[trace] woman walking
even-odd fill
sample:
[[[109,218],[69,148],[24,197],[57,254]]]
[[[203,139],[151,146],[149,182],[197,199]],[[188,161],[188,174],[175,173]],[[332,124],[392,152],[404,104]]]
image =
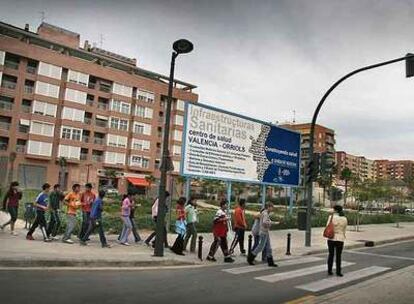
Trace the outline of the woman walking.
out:
[[[178,201],[177,202],[176,209],[177,221],[176,219],[175,229],[178,235],[172,247],[171,246],[171,251],[172,251],[178,255],[184,255],[183,251],[184,247],[184,236],[186,232],[186,224],[185,220],[186,218],[186,214],[184,206],[186,201],[186,197],[180,197]]]
[[[3,210],[8,212],[10,215],[10,220],[5,223],[2,225],[0,225],[0,229],[3,230],[8,225],[10,225],[11,233],[11,235],[15,236],[19,235],[15,232],[15,223],[17,220],[18,213],[19,201],[22,197],[22,193],[18,190],[19,183],[15,181],[11,183],[9,189],[4,198],[3,203]]]
[[[196,249],[197,232],[196,225],[197,221],[198,223],[197,208],[197,203],[195,199],[194,198],[190,198],[187,203],[187,206],[185,207],[186,219],[187,224],[186,227],[186,233],[184,241],[184,250],[186,250],[188,242],[191,238],[190,248],[190,252],[194,253]]]
[[[133,204],[134,194],[130,192],[128,192],[128,193],[124,198],[122,203],[121,212],[121,218],[123,222],[123,227],[120,240],[120,244],[127,246],[131,246],[128,242],[128,238],[132,230],[132,225],[130,217],[131,209]]]
[[[334,229],[334,237],[327,241],[329,252],[327,263],[328,265],[328,275],[333,275],[332,268],[333,270],[333,265],[334,255],[336,255],[336,276],[342,277],[343,275],[341,271],[341,255],[343,250],[344,242],[346,238],[347,219],[344,214],[342,206],[337,205],[333,207],[333,212],[328,220],[327,226],[332,222]]]
[[[273,209],[273,203],[267,203],[265,207],[261,212],[260,217],[260,226],[259,239],[259,243],[253,251],[248,255],[247,260],[250,265],[254,265],[254,261],[258,253],[262,252],[265,247],[266,249],[266,257],[269,267],[277,267],[273,260],[272,251],[269,234],[269,231],[272,224],[280,224],[277,222],[273,222],[270,218],[270,214]]]

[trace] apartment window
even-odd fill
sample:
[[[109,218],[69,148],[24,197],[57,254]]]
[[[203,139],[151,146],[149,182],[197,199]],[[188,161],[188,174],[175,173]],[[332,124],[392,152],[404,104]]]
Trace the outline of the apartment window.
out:
[[[62,68],[61,67],[50,64],[45,63],[43,62],[39,62],[38,74],[41,75],[57,79],[61,79]]]
[[[111,110],[113,111],[120,112],[121,110],[121,102],[117,100],[112,100],[111,103]]]
[[[151,119],[153,116],[153,110],[150,108],[145,107],[137,105],[135,108],[135,116],[147,118]]]
[[[135,150],[144,150],[149,151],[150,149],[150,141],[137,139],[133,139],[132,143],[132,147],[131,148]]]
[[[44,142],[29,140],[28,144],[27,153],[30,154],[44,156],[48,156],[50,157],[52,153],[52,143],[48,143]]]
[[[178,141],[182,141],[182,131],[178,130],[174,130],[173,137],[174,140]]]
[[[114,117],[111,117],[111,128],[121,130],[127,131],[128,129],[128,120],[126,120]]]
[[[134,127],[133,132],[137,134],[151,135],[151,125],[143,123],[135,122],[134,123]]]
[[[149,159],[145,158],[142,158],[142,167],[145,168],[149,168]]]
[[[174,171],[175,172],[181,171],[180,170],[180,162],[178,161],[173,161]]]
[[[181,146],[173,145],[173,155],[178,156],[182,155],[181,154]]]
[[[154,93],[148,92],[149,91],[138,90],[137,97],[138,100],[148,103],[154,103],[154,99],[155,99]]]
[[[28,121],[30,120],[20,119],[18,128],[19,132],[24,133],[29,133],[30,129],[30,121]]]
[[[36,99],[33,103],[32,113],[43,115],[45,116],[56,117],[57,105],[44,102],[36,101]]]
[[[80,152],[81,148],[67,145],[59,145],[59,149],[58,154],[59,157],[63,157],[72,159],[76,159],[79,160],[80,158]]]
[[[130,165],[134,166],[138,166],[144,168],[149,168],[149,159],[141,156],[135,155],[131,155],[130,160]]]
[[[83,122],[84,120],[85,112],[86,111],[77,109],[66,107],[64,107],[62,113],[62,119],[67,119],[67,120]]]
[[[184,122],[184,117],[181,115],[176,115],[174,121],[175,125],[183,126]]]
[[[36,121],[32,121],[31,124],[30,129],[30,133],[33,134],[41,135],[46,136],[53,137],[54,131],[54,124],[52,124]]]
[[[9,75],[4,74],[1,78],[1,85],[4,89],[5,88],[12,90],[16,89],[17,83],[17,77]]]
[[[35,93],[37,94],[55,98],[58,98],[59,96],[59,86],[43,82],[37,81],[36,84],[35,89]]]
[[[131,87],[117,83],[114,83],[113,86],[113,93],[124,96],[128,97],[132,97],[132,87]]]
[[[65,100],[73,102],[78,103],[85,105],[86,103],[87,93],[85,92],[80,91],[67,88],[65,91]]]
[[[67,139],[72,140],[81,141],[82,135],[82,130],[80,129],[70,127],[66,126],[62,126],[61,133],[61,138],[63,139]]]
[[[69,70],[68,75],[68,81],[70,82],[79,84],[87,86],[89,81],[89,76],[90,75],[79,72],[73,70]]]
[[[126,155],[123,153],[109,152],[105,152],[105,158],[104,162],[110,164],[116,164],[125,165],[125,161]]]
[[[114,111],[126,114],[130,114],[130,109],[131,105],[128,103],[117,100],[112,99],[111,104],[111,110]]]
[[[180,111],[184,111],[185,109],[185,102],[183,100],[179,100],[179,98],[176,103],[176,109]]]
[[[5,52],[0,50],[0,65],[4,65],[5,57]]]
[[[108,134],[107,137],[107,144],[108,146],[126,148],[127,146],[127,137],[118,135]]]

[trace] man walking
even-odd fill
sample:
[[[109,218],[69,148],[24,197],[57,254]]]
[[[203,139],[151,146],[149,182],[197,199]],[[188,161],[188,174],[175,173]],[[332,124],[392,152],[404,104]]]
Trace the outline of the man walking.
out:
[[[158,203],[159,199],[157,197],[152,206],[152,218],[156,226],[158,214]],[[152,232],[145,241],[145,245],[150,246],[150,243],[152,239],[156,236],[156,230]],[[166,228],[164,223],[164,244],[166,248],[169,248]],[[168,191],[167,190],[165,194],[166,200],[170,195]],[[153,243],[152,241],[152,246],[154,247],[154,241]],[[166,212],[168,209],[166,204],[166,206]]]
[[[247,224],[245,216],[245,203],[246,203],[245,199],[240,199],[238,206],[235,208],[234,215],[234,226],[235,236],[230,248],[230,252],[231,256],[234,252],[235,247],[239,244],[240,251],[241,255],[245,256],[246,252],[244,248],[244,241],[245,231],[247,228]]]
[[[105,195],[105,191],[101,190],[97,199],[93,203],[91,208],[89,225],[83,237],[80,241],[80,245],[87,245],[87,241],[91,233],[98,227],[98,231],[100,240],[102,248],[109,248],[111,247],[107,242],[104,232],[102,220],[103,202]]]
[[[36,218],[26,236],[26,240],[34,240],[32,235],[39,225],[45,242],[49,242],[53,240],[51,240],[48,233],[46,229],[46,225],[45,213],[48,209],[48,194],[50,190],[50,185],[46,182],[42,187],[42,191],[37,197],[35,202],[36,212]]]
[[[92,187],[93,188],[91,183],[87,183],[86,185],[85,183],[85,190],[81,195],[80,201],[81,201],[82,216],[82,220],[81,229],[79,235],[79,239],[82,239],[88,228],[89,224],[90,214],[92,205],[95,200],[96,196],[95,195],[92,191]]]
[[[232,263],[235,261],[231,257],[228,251],[227,235],[228,229],[228,218],[226,213],[227,207],[227,201],[224,200],[220,202],[220,208],[217,212],[214,218],[213,227],[213,232],[214,240],[211,245],[209,253],[207,257],[207,261],[217,262],[214,256],[217,251],[219,246],[220,246],[224,256],[224,263]]]
[[[75,227],[76,227],[77,220],[76,219],[76,215],[77,211],[81,205],[80,198],[80,185],[75,183],[72,187],[72,191],[65,196],[64,202],[67,207],[67,224],[66,231],[62,239],[62,242],[69,244],[75,243],[71,240],[71,236]]]
[[[53,240],[59,240],[56,236],[59,230],[61,224],[60,215],[60,206],[61,202],[63,199],[63,194],[60,190],[60,186],[59,184],[55,184],[52,191],[49,196],[49,197],[50,219],[47,230],[48,234],[51,235]]]

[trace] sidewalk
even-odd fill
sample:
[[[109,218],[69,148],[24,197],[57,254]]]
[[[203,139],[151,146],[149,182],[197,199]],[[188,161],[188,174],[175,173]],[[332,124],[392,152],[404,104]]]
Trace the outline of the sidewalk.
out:
[[[178,256],[172,253],[169,249],[165,249],[164,257],[153,257],[153,249],[144,245],[134,245],[127,247],[118,244],[116,235],[107,235],[108,240],[114,247],[107,249],[100,248],[98,235],[93,235],[89,246],[81,247],[77,243],[70,245],[57,241],[50,243],[43,243],[40,231],[34,233],[35,241],[26,241],[25,236],[27,231],[23,229],[23,222],[19,221],[17,227],[18,237],[11,236],[7,226],[4,232],[0,232],[0,267],[58,267],[62,266],[83,267],[137,267],[160,266],[195,265],[212,265],[205,261],[199,261],[196,254],[189,253],[184,256]],[[271,231],[271,240],[276,260],[296,257],[316,253],[326,252],[326,241],[322,236],[323,228],[312,228],[312,247],[304,247],[305,232],[294,229]],[[360,232],[352,231],[354,227],[349,227],[347,234],[346,248],[364,247],[362,240],[374,241],[376,245],[390,242],[409,239],[414,239],[414,223],[400,223],[400,228],[396,228],[394,224],[384,224],[360,226]],[[207,255],[212,239],[212,235],[208,233],[201,233],[204,239],[203,246],[203,259]],[[286,240],[288,232],[292,235],[291,256],[286,256]],[[237,256],[235,262],[246,263],[245,257]],[[169,234],[169,244],[172,245],[176,235]],[[223,262],[220,249],[217,254],[218,261]],[[150,232],[140,231],[140,235],[145,238]],[[245,248],[247,249],[247,243],[249,232],[246,232]],[[0,224],[6,220],[0,216]],[[234,252],[238,254],[238,249]]]

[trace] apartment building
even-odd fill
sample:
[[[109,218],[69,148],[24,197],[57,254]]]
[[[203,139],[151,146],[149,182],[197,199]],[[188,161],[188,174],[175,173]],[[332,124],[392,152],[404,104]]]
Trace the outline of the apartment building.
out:
[[[338,177],[340,177],[340,173],[344,168],[349,168],[354,175],[358,177],[362,180],[375,180],[377,176],[377,166],[374,160],[367,159],[363,156],[358,156],[347,153],[343,151],[337,151],[335,155],[335,161],[338,171]]]
[[[62,177],[66,184],[92,182],[96,186],[105,182],[107,169],[116,170],[116,185],[124,192],[128,184],[146,187],[145,175],[159,176],[166,99],[168,88],[168,77],[137,67],[137,60],[92,47],[86,40],[82,48],[79,34],[45,23],[41,24],[36,32],[30,32],[28,25],[23,29],[0,22],[0,167],[11,174],[13,180],[18,180],[23,187],[38,189],[43,182],[56,183],[59,179],[59,172],[64,172]],[[197,102],[198,96],[193,91],[197,86],[174,79],[174,99],[171,126],[170,149],[176,175],[180,165],[185,101]],[[67,162],[66,169],[62,171],[58,161],[63,156]],[[7,175],[3,173],[1,183],[7,182]]]
[[[414,177],[414,161],[408,160],[376,160],[377,178],[381,179],[396,180],[405,180]]]

